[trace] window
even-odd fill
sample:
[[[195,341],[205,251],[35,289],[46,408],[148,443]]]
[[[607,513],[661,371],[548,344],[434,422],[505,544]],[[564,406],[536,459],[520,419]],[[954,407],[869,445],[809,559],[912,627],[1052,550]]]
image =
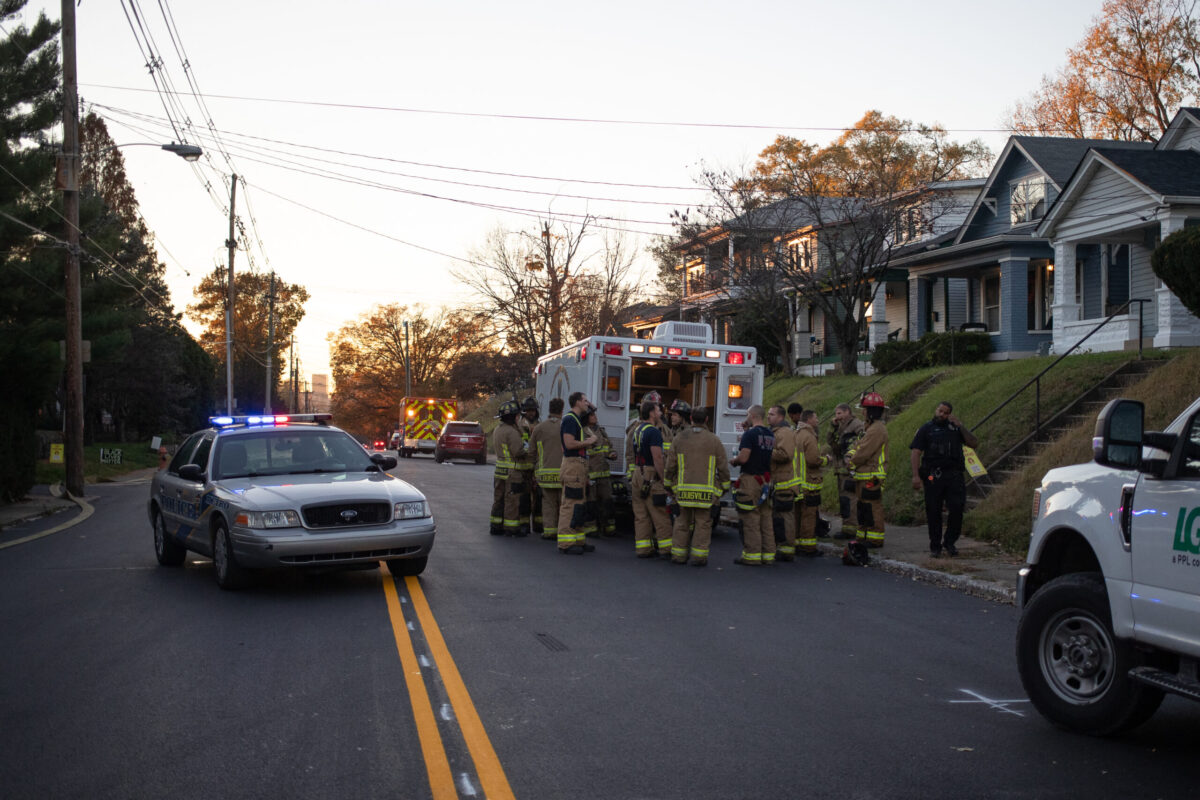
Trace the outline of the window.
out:
[[[983,321],[987,326],[988,332],[995,332],[1000,330],[1000,299],[1001,295],[1000,288],[1001,281],[999,275],[984,277],[982,284],[982,291]]]
[[[181,445],[170,463],[168,470],[170,473],[177,474],[180,467],[191,462],[187,459],[204,433],[195,433],[190,437]]]
[[[913,208],[898,210],[896,215],[894,236],[896,245],[917,239],[920,229],[920,216],[918,210]]]
[[[200,443],[192,457],[187,462],[198,466],[203,470],[207,470],[208,458],[213,442],[213,436],[206,436]]]
[[[622,388],[623,384],[624,370],[621,366],[609,364],[606,368],[603,396],[605,405],[622,405],[623,395]]]
[[[752,396],[752,377],[735,377],[731,376],[729,379],[727,392],[728,410],[733,411],[745,410],[750,408]]]
[[[1010,191],[1010,221],[1013,226],[1039,220],[1046,212],[1046,179],[1039,175],[1022,179],[1011,184]]]
[[[1184,449],[1181,467],[1181,474],[1185,477],[1200,477],[1200,413],[1192,418],[1183,445]]]

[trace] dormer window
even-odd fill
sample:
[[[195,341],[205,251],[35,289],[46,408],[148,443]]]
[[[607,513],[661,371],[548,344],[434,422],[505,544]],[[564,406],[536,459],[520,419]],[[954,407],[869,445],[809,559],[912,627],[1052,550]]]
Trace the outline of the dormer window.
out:
[[[1046,211],[1046,179],[1039,175],[1022,179],[1011,184],[1010,193],[1010,222],[1014,226],[1035,221],[1043,217]]]

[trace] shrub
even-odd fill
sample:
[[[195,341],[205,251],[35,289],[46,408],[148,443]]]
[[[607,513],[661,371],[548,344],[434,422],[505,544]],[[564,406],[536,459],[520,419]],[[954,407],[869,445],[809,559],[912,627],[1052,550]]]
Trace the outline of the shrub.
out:
[[[925,365],[934,366],[974,363],[986,361],[992,349],[991,336],[985,332],[961,332],[951,331],[940,333],[931,332],[924,335],[920,341],[921,346],[926,348],[924,356]]]
[[[872,367],[877,374],[889,372],[904,364],[903,370],[914,369],[926,366],[922,357],[909,358],[920,350],[922,345],[920,341],[911,341],[901,340],[891,342],[881,343],[876,346],[871,358]]]
[[[1200,317],[1200,281],[1197,281],[1197,264],[1200,257],[1200,228],[1192,227],[1178,231],[1165,238],[1153,252],[1151,256],[1151,265],[1154,272],[1179,299],[1187,309]]]

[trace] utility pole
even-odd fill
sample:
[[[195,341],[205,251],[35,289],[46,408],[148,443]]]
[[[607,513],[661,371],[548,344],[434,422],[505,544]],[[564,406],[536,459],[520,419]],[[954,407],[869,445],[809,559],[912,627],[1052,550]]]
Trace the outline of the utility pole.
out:
[[[79,159],[75,5],[73,0],[61,0],[62,15],[61,19],[64,126],[61,176],[66,224],[67,255],[64,275],[66,306],[65,331],[65,359],[64,458],[66,490],[73,496],[82,497],[84,492],[83,448],[84,422],[82,359],[82,331],[78,181]]]
[[[407,320],[403,322],[405,338],[404,351],[406,382],[406,397],[412,397],[411,382],[411,374],[409,352],[409,323]]]
[[[234,279],[234,261],[236,249],[235,228],[235,208],[237,177],[235,173],[231,178],[231,192],[229,226],[229,234],[226,244],[228,251],[228,291],[226,315],[226,349],[227,415],[233,415],[233,365],[235,284]],[[64,6],[71,0],[63,0]]]
[[[292,400],[292,408],[294,412],[299,413],[298,374],[294,350],[294,333],[291,337],[290,365],[291,363]]]
[[[272,413],[271,402],[273,377],[272,360],[274,341],[274,329],[275,275],[273,270],[270,277],[269,312],[268,337],[268,343],[266,357],[266,381],[264,413],[268,414]]]

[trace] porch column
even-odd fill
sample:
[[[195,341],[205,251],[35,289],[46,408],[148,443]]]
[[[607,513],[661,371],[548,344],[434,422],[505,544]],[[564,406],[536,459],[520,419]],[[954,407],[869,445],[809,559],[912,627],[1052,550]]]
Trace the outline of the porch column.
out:
[[[910,274],[908,281],[908,340],[919,340],[927,331],[925,324],[928,312],[926,287],[930,279]]]
[[[1153,346],[1157,348],[1192,346],[1200,345],[1200,320],[1190,312],[1162,281],[1156,278],[1155,304],[1157,309],[1157,332],[1153,340]],[[1186,217],[1179,215],[1170,215],[1160,222],[1161,238],[1163,239],[1185,227]]]
[[[869,347],[873,350],[877,345],[888,341],[889,327],[886,310],[886,281],[879,281],[874,286],[873,296],[872,318],[868,328],[869,336]]]
[[[1053,330],[1052,345],[1053,352],[1061,353],[1070,348],[1075,342],[1067,339],[1065,323],[1078,321],[1080,316],[1080,306],[1075,302],[1076,292],[1075,274],[1076,252],[1076,242],[1056,241],[1054,245],[1054,296],[1055,302],[1052,306],[1052,326]]]
[[[1028,320],[1027,297],[1029,258],[1007,258],[999,260],[1000,272],[1000,335],[997,350],[1013,353],[1031,352],[1032,349],[1028,338]]]

